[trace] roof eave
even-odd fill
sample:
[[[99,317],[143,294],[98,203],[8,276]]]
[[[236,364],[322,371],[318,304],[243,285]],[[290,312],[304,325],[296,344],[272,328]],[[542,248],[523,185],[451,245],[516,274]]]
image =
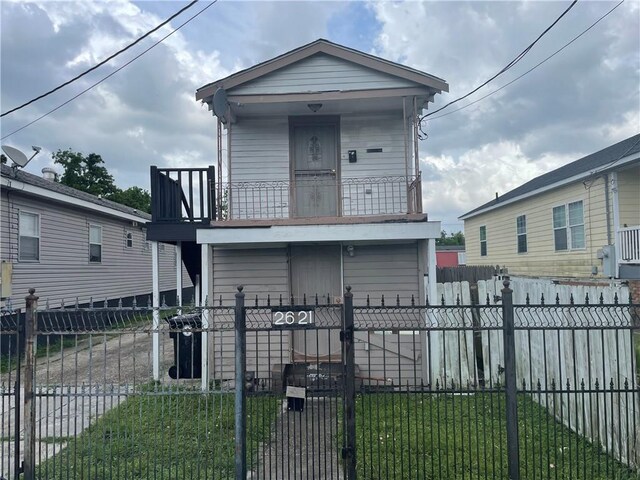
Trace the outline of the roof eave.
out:
[[[272,72],[319,53],[324,53],[379,71],[404,78],[433,89],[439,93],[443,91],[449,92],[449,85],[444,80],[429,74],[370,55],[347,48],[321,39],[261,63],[199,88],[196,92],[196,100],[208,102],[218,88],[223,88],[227,90],[265,75]]]
[[[466,213],[458,217],[459,220],[466,220],[474,217],[497,209],[503,206],[511,204],[546,192],[552,190],[568,185],[592,176],[595,172],[587,171],[554,183],[522,194],[504,201],[500,202],[499,198],[479,208]],[[596,173],[602,174],[617,170],[622,166],[636,162],[640,163],[640,152],[622,158],[622,159],[609,167],[601,170]]]

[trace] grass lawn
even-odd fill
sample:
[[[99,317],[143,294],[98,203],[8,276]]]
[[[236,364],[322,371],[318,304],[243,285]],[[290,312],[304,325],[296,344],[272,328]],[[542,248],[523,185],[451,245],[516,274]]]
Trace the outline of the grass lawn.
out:
[[[356,411],[358,478],[370,480],[383,479],[507,479],[505,403],[503,394],[485,393],[472,395],[384,394],[358,395]],[[541,407],[528,397],[523,396],[518,399],[521,480],[530,479],[639,480],[640,473],[631,471],[556,421]]]
[[[146,391],[130,396],[127,401],[109,411],[75,438],[47,439],[49,443],[66,442],[65,448],[39,466],[38,479],[153,479],[158,480],[181,479],[232,479],[234,475],[234,397],[232,393],[215,393],[203,394],[196,390],[156,390],[151,386]],[[281,400],[271,397],[248,397],[248,411],[256,413],[247,418],[247,445],[256,448],[260,443],[269,440],[271,423],[277,415]]]

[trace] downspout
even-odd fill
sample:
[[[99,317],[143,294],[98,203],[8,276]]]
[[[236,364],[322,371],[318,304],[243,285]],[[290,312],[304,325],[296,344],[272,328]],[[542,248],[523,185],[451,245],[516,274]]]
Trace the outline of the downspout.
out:
[[[615,265],[615,274],[616,278],[619,278],[619,248],[620,246],[618,241],[619,235],[618,233],[620,228],[619,209],[618,184],[617,172],[611,172],[611,186],[613,206],[613,223],[614,239],[613,243],[614,247]]]
[[[605,196],[605,210],[606,222],[607,244],[612,245],[611,224],[610,204],[609,199],[609,176],[605,172],[604,176]]]

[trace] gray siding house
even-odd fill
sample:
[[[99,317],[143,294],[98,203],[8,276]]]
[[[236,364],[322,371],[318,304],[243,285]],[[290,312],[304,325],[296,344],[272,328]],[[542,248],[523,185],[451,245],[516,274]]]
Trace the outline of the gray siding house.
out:
[[[199,279],[201,299],[232,305],[237,286],[242,284],[249,299],[286,298],[300,304],[318,297],[339,302],[346,286],[351,285],[355,304],[380,303],[382,296],[391,301],[424,303],[427,290],[435,298],[435,241],[440,235],[440,222],[431,220],[423,210],[418,145],[418,117],[437,94],[448,90],[447,82],[432,75],[321,39],[197,89],[196,99],[208,105],[217,119],[218,151],[217,178],[213,169],[152,169],[153,220],[149,225],[150,240],[176,242]],[[290,352],[284,363],[304,362],[306,358],[332,360],[340,351],[340,339],[291,333],[284,349]],[[211,378],[231,378],[233,367],[233,338],[209,340],[210,365],[203,365]],[[382,348],[422,348],[407,337],[407,342],[372,337],[361,354],[383,358]],[[273,373],[273,364],[253,358],[246,367],[262,378]],[[193,194],[193,185],[207,185]],[[413,351],[405,356],[413,362]]]
[[[120,299],[131,301],[133,296],[143,296],[146,305],[146,297],[152,293],[152,264],[151,247],[145,237],[145,225],[151,216],[126,206],[79,191],[48,179],[2,165],[0,197],[1,238],[0,253],[2,268],[2,307],[22,308],[29,288],[35,288],[43,304],[48,301],[51,308],[58,307],[64,301],[66,305],[87,304],[92,300],[101,305],[106,299],[113,305]],[[176,287],[176,255],[174,246],[163,244],[159,257],[159,288],[169,296]]]

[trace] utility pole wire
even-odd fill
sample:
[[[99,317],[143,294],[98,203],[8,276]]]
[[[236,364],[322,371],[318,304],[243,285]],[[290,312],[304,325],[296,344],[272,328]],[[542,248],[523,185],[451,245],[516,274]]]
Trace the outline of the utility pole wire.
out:
[[[48,96],[66,86],[74,82],[108,62],[131,48],[161,28],[167,24],[172,20],[197,3],[200,0],[193,0],[193,1],[178,11],[154,28],[143,35],[133,42],[82,73],[54,88],[28,101],[1,114],[0,117],[4,117],[4,116],[19,110],[39,100]]]
[[[466,94],[452,101],[432,112],[423,115],[419,120],[421,122],[426,118],[466,98],[485,86],[499,76],[507,71],[520,61],[533,47],[536,43],[558,23],[575,5],[578,0],[574,0],[565,11],[548,27],[526,48],[496,74]]]
[[[455,110],[437,116],[430,119],[431,121],[437,119],[447,116],[469,107],[479,102],[505,88],[528,74],[549,60],[569,46],[593,28],[622,4],[625,0],[622,0],[612,8],[579,34],[559,49],[522,74],[493,91]]]
[[[30,126],[68,104],[114,75],[142,56],[179,30],[194,19],[216,3],[219,0],[215,0],[209,4],[184,22],[168,34],[156,42],[136,56],[108,75],[58,106],[30,122],[8,134],[0,138],[1,141],[13,135]]]

